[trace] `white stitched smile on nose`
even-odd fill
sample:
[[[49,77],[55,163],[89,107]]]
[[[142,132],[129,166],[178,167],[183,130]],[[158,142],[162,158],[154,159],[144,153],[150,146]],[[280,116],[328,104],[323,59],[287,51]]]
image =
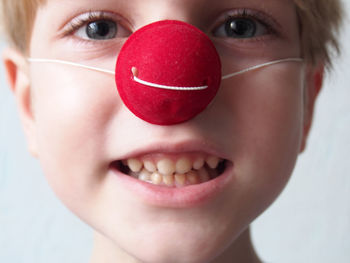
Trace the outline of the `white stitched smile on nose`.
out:
[[[171,86],[153,83],[148,81],[143,80],[138,78],[138,71],[136,67],[133,67],[131,70],[133,74],[133,80],[138,83],[148,86],[162,89],[175,90],[203,90],[208,88],[208,86],[207,85],[195,87],[187,87]]]

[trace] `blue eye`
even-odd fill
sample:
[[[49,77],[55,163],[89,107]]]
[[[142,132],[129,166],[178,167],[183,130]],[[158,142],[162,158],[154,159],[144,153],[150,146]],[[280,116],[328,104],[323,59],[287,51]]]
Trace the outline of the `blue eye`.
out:
[[[63,32],[63,36],[69,36],[73,35],[79,39],[84,40],[91,42],[124,38],[128,37],[132,32],[124,25],[128,25],[122,17],[111,12],[99,11],[89,11],[91,12],[84,13],[74,18],[64,27]]]
[[[267,28],[261,23],[252,18],[238,17],[231,17],[213,31],[214,36],[224,38],[222,37],[235,38],[243,39],[246,38],[252,38],[264,35],[268,32]]]
[[[227,35],[227,36],[231,37],[244,38],[254,37],[257,30],[257,26],[256,26],[255,22],[250,19],[246,19],[239,18],[235,19],[231,19],[225,22],[225,31]]]
[[[106,20],[102,19],[104,20],[99,20],[90,22],[83,26],[77,30],[76,35],[84,39],[99,40],[105,40],[112,39],[116,37],[118,32],[118,28],[116,22],[110,20]]]

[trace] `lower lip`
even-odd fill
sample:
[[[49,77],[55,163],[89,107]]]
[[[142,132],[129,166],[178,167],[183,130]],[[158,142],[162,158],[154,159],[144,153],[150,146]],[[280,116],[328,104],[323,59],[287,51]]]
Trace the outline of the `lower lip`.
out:
[[[216,178],[204,183],[182,187],[168,187],[156,185],[138,180],[132,177],[122,173],[118,169],[110,168],[118,181],[117,183],[144,202],[150,205],[162,207],[177,208],[186,208],[199,206],[202,204],[207,203],[214,199],[222,193],[225,187],[229,184],[230,180],[233,176],[233,165],[229,165],[221,175]]]

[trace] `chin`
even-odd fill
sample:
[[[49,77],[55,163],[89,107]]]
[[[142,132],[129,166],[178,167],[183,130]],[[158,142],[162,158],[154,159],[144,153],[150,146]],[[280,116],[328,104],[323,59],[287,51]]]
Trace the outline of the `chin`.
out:
[[[179,263],[177,262],[186,263],[202,263],[211,262],[214,258],[218,256],[218,251],[221,252],[222,248],[219,244],[214,244],[215,240],[211,240],[203,242],[199,239],[190,241],[183,238],[177,240],[174,238],[170,243],[166,244],[159,242],[151,243],[139,250],[134,250],[129,254],[133,254],[135,258],[139,259],[141,262],[150,263]]]
[[[225,251],[236,239],[242,231],[237,225],[235,230],[232,225],[217,226],[216,224],[210,224],[210,221],[196,223],[182,222],[169,222],[160,225],[152,226],[148,225],[147,229],[143,228],[139,229],[135,229],[136,234],[123,236],[128,239],[121,240],[119,236],[115,238],[115,243],[130,255],[142,262],[149,263],[179,263],[202,263],[211,262]]]

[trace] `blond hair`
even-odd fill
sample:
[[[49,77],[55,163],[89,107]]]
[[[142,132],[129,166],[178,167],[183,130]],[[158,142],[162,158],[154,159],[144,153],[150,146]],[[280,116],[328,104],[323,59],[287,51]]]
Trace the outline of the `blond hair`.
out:
[[[46,0],[1,0],[1,12],[0,14],[3,30],[9,42],[20,51],[25,52],[27,51],[29,44],[33,25],[37,9],[39,5],[44,3]]]
[[[306,60],[314,64],[320,61],[327,65],[331,65],[332,52],[339,53],[339,43],[337,37],[337,33],[341,23],[343,14],[341,0],[294,0],[301,27],[301,36],[302,42],[301,44],[303,56]],[[47,1],[43,0],[1,0],[1,9],[2,23],[4,27],[5,34],[11,44],[22,52],[26,54],[29,44],[37,7]]]
[[[301,27],[301,34],[302,44],[301,42],[303,57],[308,61],[310,61],[315,64],[321,61],[327,65],[331,65],[332,51],[338,54],[339,52],[339,44],[337,35],[341,25],[343,17],[344,16],[342,2],[339,0],[294,0],[297,8],[297,11]]]

